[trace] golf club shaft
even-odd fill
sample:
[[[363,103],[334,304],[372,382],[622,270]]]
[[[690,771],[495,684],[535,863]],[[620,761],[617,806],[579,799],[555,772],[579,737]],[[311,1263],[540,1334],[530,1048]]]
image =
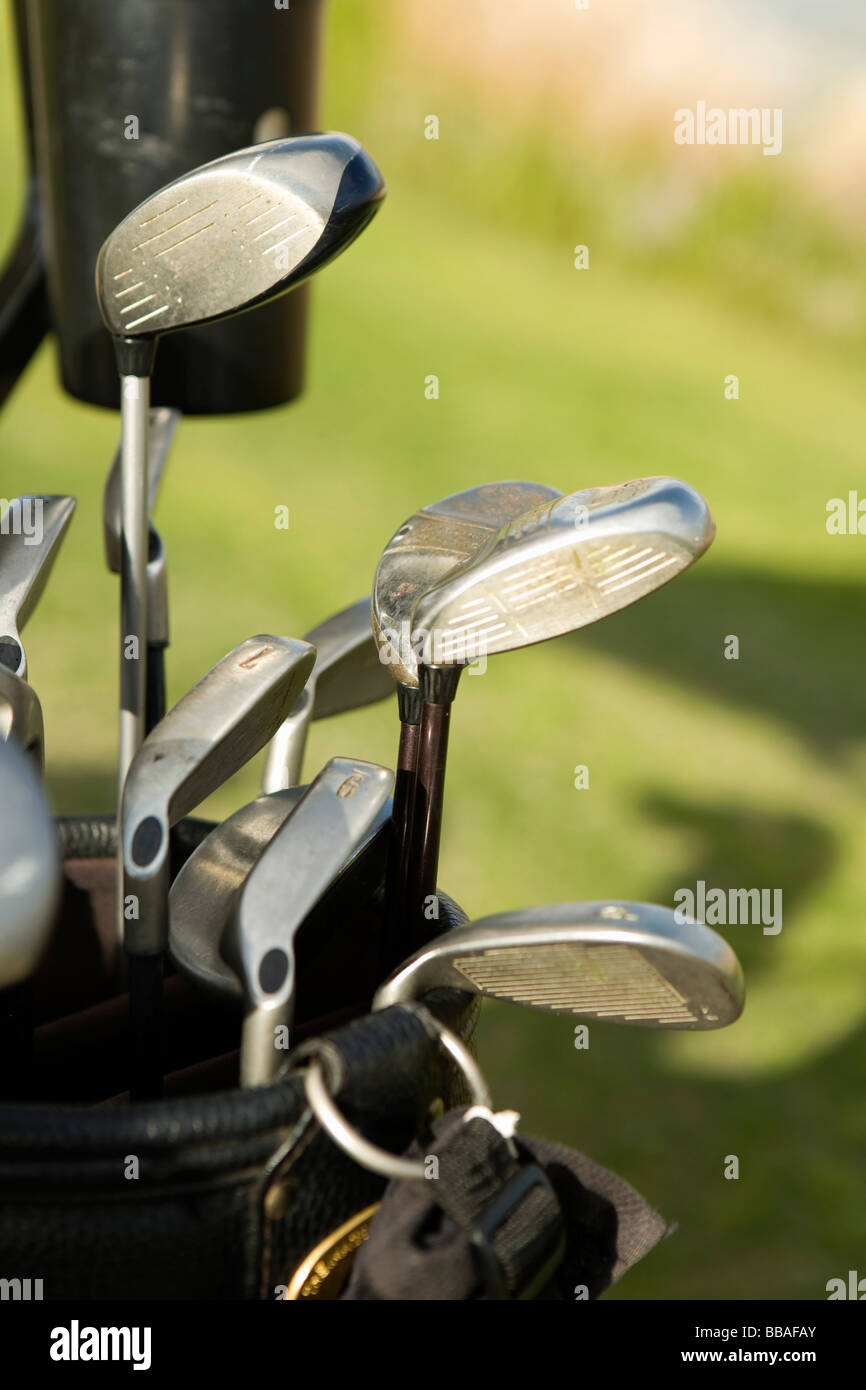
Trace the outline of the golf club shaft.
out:
[[[422,706],[417,738],[416,768],[412,786],[410,838],[406,867],[406,922],[411,950],[425,938],[426,904],[436,892],[445,777],[451,709],[461,671],[460,667],[444,668],[419,666]]]
[[[122,407],[121,518],[122,522],[121,591],[120,712],[118,754],[118,805],[129,767],[144,738],[146,685],[148,524],[148,482],[147,467],[150,381],[148,377],[126,375],[122,379]],[[127,644],[130,638],[135,638],[136,650],[127,654]]]
[[[166,707],[164,645],[152,643],[148,645],[147,656],[145,707],[145,733],[149,734],[164,716]]]
[[[398,689],[401,723],[392,810],[392,833],[386,881],[384,948],[388,959],[382,962],[383,968],[389,969],[406,954],[404,931],[406,908],[406,876],[410,843],[414,799],[420,713],[420,692],[415,688],[400,685]]]

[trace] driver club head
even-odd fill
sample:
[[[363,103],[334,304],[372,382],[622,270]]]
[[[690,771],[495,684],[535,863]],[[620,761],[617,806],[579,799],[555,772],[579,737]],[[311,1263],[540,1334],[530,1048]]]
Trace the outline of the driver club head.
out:
[[[0,665],[25,679],[27,675],[26,655],[19,634],[41,597],[76,507],[76,500],[70,496],[48,495],[28,495],[12,500],[0,523]]]
[[[375,995],[374,1010],[414,999],[437,988],[452,988],[538,1009],[648,1028],[704,1030],[726,1027],[739,1017],[745,1000],[741,966],[729,944],[708,926],[689,920],[679,922],[673,910],[657,905],[619,901],[560,904],[498,913],[459,927],[427,944],[395,971]]]
[[[268,793],[296,785],[300,777],[309,724],[314,719],[326,718],[386,699],[394,693],[394,684],[386,668],[382,665],[370,629],[370,599],[364,598],[335,614],[306,634],[304,639],[316,647],[317,656],[311,677],[296,704],[270,744],[263,776],[262,791]]]
[[[245,1010],[241,1049],[241,1085],[264,1085],[276,1080],[285,1054],[274,1031],[292,1028],[295,990],[294,939],[297,930],[346,865],[355,857],[373,829],[389,797],[394,774],[382,766],[345,758],[332,759],[306,790],[297,805],[272,838],[247,878],[222,938],[221,952],[243,983]]]
[[[17,744],[32,760],[40,774],[44,767],[44,725],[41,704],[35,690],[20,676],[0,665],[0,739]]]
[[[96,270],[97,297],[104,322],[115,339],[146,338],[227,317],[263,303],[293,288],[344,250],[374,216],[384,196],[384,182],[376,166],[357,141],[341,133],[326,133],[284,138],[232,152],[184,174],[143,201],[109,234],[98,255]]]

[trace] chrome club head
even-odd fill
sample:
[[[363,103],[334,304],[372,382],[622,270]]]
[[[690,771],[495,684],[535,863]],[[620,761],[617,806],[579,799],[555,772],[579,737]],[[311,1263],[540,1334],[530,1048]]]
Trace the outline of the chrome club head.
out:
[[[227,1002],[242,1002],[244,992],[239,978],[220,952],[221,939],[233,915],[246,880],[277,832],[292,814],[306,789],[297,786],[263,795],[234,813],[212,830],[183,865],[172,884],[169,899],[170,931],[170,955],[175,965],[198,988]],[[337,881],[364,857],[366,874],[378,883],[384,870],[389,806],[385,803],[357,851],[332,882]]]
[[[241,1051],[241,1082],[244,1086],[267,1084],[276,1079],[286,1051],[278,1049],[275,1028],[291,1028],[295,993],[294,936],[303,921],[368,837],[389,796],[394,775],[384,767],[349,759],[333,758],[305,792],[297,806],[272,839],[247,879],[221,943],[222,954],[239,976],[244,990],[245,1012]]]
[[[393,694],[394,686],[387,669],[381,663],[370,629],[370,600],[365,598],[340,611],[306,634],[304,639],[316,647],[317,657],[310,679],[294,707],[270,744],[261,789],[267,793],[296,785],[299,781],[310,720],[329,717],[377,702]]]
[[[159,954],[166,949],[169,852],[169,829],[246,763],[267,742],[297,698],[312,669],[316,652],[308,643],[261,634],[243,642],[213,667],[170,711],[147,738],[132,763],[124,789],[121,824],[124,900],[131,895],[137,900],[138,914],[125,922],[125,947],[130,956]]]
[[[119,912],[128,962],[133,1061],[131,1092],[133,1100],[158,1098],[162,1088],[162,1046],[161,1041],[162,959],[168,945],[168,906],[171,826],[213,792],[267,742],[288,712],[312,669],[315,653],[309,644],[267,635],[251,638],[240,644],[199,681],[148,735],[131,764],[123,792],[120,832],[122,867]]]
[[[743,976],[737,957],[724,939],[706,926],[689,920],[679,923],[673,910],[650,904],[617,901],[561,904],[496,914],[462,926],[432,941],[402,965],[375,995],[374,1010],[416,998],[436,988],[454,988],[534,1008],[647,1028],[702,1030],[724,1027],[738,1019],[744,1004]]]
[[[682,481],[660,476],[576,492],[530,511],[508,523],[461,567],[452,570],[419,597],[412,614],[412,640],[422,641],[425,665],[448,666],[544,641],[593,623],[651,593],[692,565],[709,546],[716,531],[707,504],[698,492]]]
[[[19,634],[41,597],[76,507],[76,500],[70,496],[26,495],[11,502],[0,523],[0,666],[26,679],[28,665]]]
[[[385,547],[377,567],[371,601],[373,635],[393,679],[404,686],[418,687],[418,661],[409,636],[413,610],[419,597],[460,566],[468,562],[495,539],[501,527],[534,507],[547,505],[563,495],[555,488],[524,481],[511,481],[486,484],[449,496],[415,513],[398,530]]]
[[[14,742],[29,755],[41,773],[44,766],[44,725],[41,705],[35,690],[22,678],[0,665],[0,739]]]
[[[341,252],[365,227],[384,199],[384,182],[374,163],[355,139],[338,132],[285,138],[236,151],[190,171],[147,198],[114,229],[101,248],[96,267],[97,294],[104,323],[115,338],[149,337],[231,316],[287,292]]]
[[[38,776],[31,763],[12,742],[0,743],[0,949],[0,989],[20,984],[33,974],[48,944],[54,925],[60,897],[61,873],[57,836]]]

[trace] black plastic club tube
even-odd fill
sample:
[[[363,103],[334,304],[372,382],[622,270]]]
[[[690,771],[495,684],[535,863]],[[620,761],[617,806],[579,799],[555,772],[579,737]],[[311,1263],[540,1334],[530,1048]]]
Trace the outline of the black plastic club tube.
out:
[[[418,666],[422,706],[418,737],[414,801],[411,811],[411,830],[406,871],[406,917],[411,949],[415,949],[427,936],[425,911],[428,901],[436,892],[442,819],[443,797],[451,710],[462,667]]]

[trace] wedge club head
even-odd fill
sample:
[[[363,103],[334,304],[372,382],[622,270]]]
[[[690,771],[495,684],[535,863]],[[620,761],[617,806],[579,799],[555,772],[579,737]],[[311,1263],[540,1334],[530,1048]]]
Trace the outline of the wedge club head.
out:
[[[738,1018],[744,1005],[743,974],[735,953],[723,938],[705,925],[692,921],[678,922],[673,910],[650,904],[617,901],[560,904],[495,914],[457,928],[428,944],[402,965],[378,991],[373,1003],[374,1010],[417,998],[437,988],[453,988],[537,1009],[649,1028],[704,1030],[726,1027]]]
[[[337,757],[327,764],[266,848],[247,879],[221,943],[222,954],[241,979],[246,1002],[241,1049],[241,1085],[265,1085],[276,1080],[287,1051],[279,1048],[279,1031],[292,1027],[295,987],[294,938],[298,928],[369,835],[390,794],[394,775],[383,766]]]
[[[35,690],[21,677],[0,665],[0,739],[17,744],[31,759],[40,773],[44,767],[44,725],[41,705]]]
[[[387,670],[380,661],[378,651],[370,631],[370,600],[365,598],[340,611],[305,635],[305,639],[317,648],[316,662],[311,676],[298,701],[270,743],[261,789],[267,794],[299,783],[309,725],[313,719],[326,718],[383,700],[393,694],[394,684]]]
[[[419,727],[415,799],[404,874],[410,923],[436,888],[450,710],[462,666],[474,659],[533,645],[598,621],[653,592],[691,566],[709,546],[716,531],[705,499],[688,484],[661,476],[581,491],[535,508],[509,522],[472,557],[436,582],[415,604],[411,621],[412,640],[421,652],[422,713]]]
[[[11,502],[0,523],[0,665],[25,679],[27,675],[26,657],[19,634],[41,597],[76,507],[76,499],[66,496],[30,495],[17,498]]]
[[[431,585],[471,558],[493,538],[507,521],[531,508],[550,502],[562,495],[556,488],[527,481],[507,481],[481,485],[445,498],[418,511],[401,526],[387,544],[378,563],[371,599],[371,625],[381,661],[397,685],[401,728],[394,799],[394,843],[388,877],[386,916],[391,944],[389,965],[401,952],[398,942],[406,915],[405,889],[416,786],[416,767],[421,706],[417,653],[411,641],[411,616],[417,600]]]
[[[387,544],[378,563],[371,600],[372,629],[381,657],[397,684],[410,687],[418,686],[418,659],[411,640],[411,619],[417,600],[440,580],[471,560],[478,552],[491,543],[504,525],[533,508],[549,504],[562,496],[560,490],[544,485],[520,480],[480,485],[445,498],[418,511],[402,525]]]
[[[470,559],[431,586],[417,601],[412,614],[412,635],[417,641],[424,634],[423,659],[427,666],[458,666],[475,657],[513,650],[571,632],[614,613],[663,586],[693,564],[709,547],[716,531],[707,504],[696,490],[675,478],[655,477],[573,493],[515,518]]]

